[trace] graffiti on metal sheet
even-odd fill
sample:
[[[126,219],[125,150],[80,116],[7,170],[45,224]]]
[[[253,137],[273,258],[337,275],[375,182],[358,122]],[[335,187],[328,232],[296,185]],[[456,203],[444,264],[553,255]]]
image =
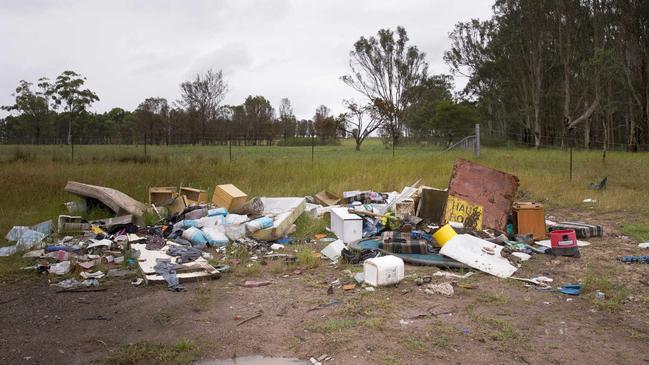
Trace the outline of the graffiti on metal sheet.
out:
[[[449,195],[447,200],[444,217],[446,222],[456,222],[463,223],[465,228],[480,230],[482,227],[483,207],[479,205],[471,203],[465,200]]]

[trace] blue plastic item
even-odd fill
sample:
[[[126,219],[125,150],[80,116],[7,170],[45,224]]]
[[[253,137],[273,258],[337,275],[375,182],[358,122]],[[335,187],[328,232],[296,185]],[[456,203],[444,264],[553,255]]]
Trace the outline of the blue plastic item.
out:
[[[433,240],[432,239],[432,235],[427,233],[423,231],[418,230],[415,230],[411,231],[411,238],[416,239],[421,239],[429,241]]]
[[[183,220],[182,223],[182,228],[198,227],[199,225],[199,221],[197,220]]]
[[[69,249],[69,247],[68,246],[60,245],[50,245],[52,246],[47,246],[45,250],[47,252],[64,251],[68,251]]]
[[[638,256],[626,255],[621,258],[622,262],[627,263],[642,263],[646,264],[649,263],[649,256]]]
[[[576,283],[578,284],[572,284],[564,285],[563,287],[559,288],[559,292],[563,293],[564,294],[577,296],[580,295],[581,288],[581,284]]]
[[[293,241],[293,239],[289,237],[283,237],[275,241],[279,244],[291,244]]]
[[[208,216],[212,217],[215,216],[227,216],[228,214],[228,212],[226,208],[216,208],[208,210]]]
[[[204,235],[202,231],[194,227],[191,227],[184,231],[182,237],[186,239],[191,242],[193,246],[197,246],[202,247],[207,245],[208,241],[208,240]]]

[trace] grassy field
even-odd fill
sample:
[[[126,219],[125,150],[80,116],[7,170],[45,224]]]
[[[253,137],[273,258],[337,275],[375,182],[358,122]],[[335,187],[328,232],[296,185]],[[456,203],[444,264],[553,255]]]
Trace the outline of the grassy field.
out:
[[[478,160],[469,152],[444,153],[434,146],[413,146],[397,148],[396,157],[376,139],[365,142],[362,152],[355,152],[352,144],[347,141],[338,146],[316,147],[313,163],[310,147],[233,147],[230,162],[228,146],[148,146],[145,160],[143,146],[75,146],[75,161],[70,163],[70,148],[65,146],[0,146],[0,232],[6,232],[14,225],[30,225],[63,213],[63,203],[75,198],[62,191],[66,181],[73,180],[116,188],[145,202],[149,186],[185,185],[210,189],[210,193],[216,183],[232,183],[252,196],[299,196],[310,195],[324,189],[338,193],[345,190],[372,189],[379,191],[399,190],[421,178],[424,184],[436,187],[446,187],[454,159],[460,156],[517,175],[520,179],[523,198],[542,202],[549,207],[570,207],[603,211],[626,211],[634,213],[634,220],[626,223],[645,224],[649,215],[649,154],[611,152],[603,162],[600,151],[580,151],[574,153],[574,173],[572,183],[569,178],[569,153],[558,150],[544,150],[484,148]],[[609,188],[600,192],[587,189],[588,182],[601,180],[605,176],[609,177]],[[597,199],[597,204],[581,203],[586,198]]]
[[[65,212],[63,202],[76,199],[62,190],[68,179],[113,187],[145,202],[149,186],[185,185],[213,189],[215,184],[233,183],[252,196],[305,196],[325,189],[338,193],[351,189],[399,190],[417,180],[434,187],[447,186],[454,160],[460,156],[519,176],[521,200],[543,201],[550,213],[569,220],[583,217],[606,226],[606,237],[592,239],[592,245],[583,249],[581,259],[537,255],[521,267],[516,276],[531,277],[544,273],[558,285],[580,282],[583,286],[581,297],[568,298],[556,293],[530,289],[518,282],[477,274],[457,285],[453,297],[431,296],[416,285],[415,279],[430,274],[438,268],[407,266],[407,278],[397,287],[378,288],[374,293],[358,288],[349,291],[339,288],[330,296],[328,287],[332,281],[353,282],[353,274],[363,269],[349,264],[332,265],[314,256],[326,243],[292,245],[279,252],[297,255],[294,265],[279,261],[253,262],[249,251],[230,246],[229,257],[239,259],[239,265],[215,253],[215,262],[231,264],[233,269],[219,280],[187,284],[187,293],[165,291],[163,286],[132,287],[130,277],[102,279],[103,292],[63,295],[48,284],[59,279],[20,269],[36,262],[18,255],[0,259],[0,300],[7,315],[0,318],[0,328],[9,329],[5,346],[16,350],[0,354],[0,363],[14,363],[29,356],[42,363],[85,363],[95,360],[108,363],[187,363],[199,358],[227,358],[241,353],[307,358],[327,353],[346,363],[396,364],[407,363],[485,363],[634,363],[649,339],[647,265],[621,265],[618,256],[645,254],[636,244],[649,238],[649,154],[610,153],[604,162],[599,151],[575,151],[573,181],[568,178],[569,153],[557,150],[485,148],[479,160],[464,152],[444,153],[434,146],[400,147],[395,155],[373,139],[358,154],[351,143],[316,148],[313,163],[310,147],[234,147],[231,162],[227,146],[189,147],[148,147],[145,160],[142,146],[76,146],[74,163],[69,161],[69,149],[64,146],[0,146],[0,232],[2,236],[14,225],[31,225]],[[312,233],[323,232],[329,222],[302,217],[298,220],[295,238],[312,237]],[[250,279],[272,281],[268,287],[242,288],[236,285]],[[608,189],[593,192],[587,184],[609,177]],[[236,319],[263,312],[256,321],[240,326]],[[111,317],[111,321],[88,321],[100,315]],[[318,308],[336,298],[339,304]],[[582,203],[585,198],[597,199],[597,203]],[[594,294],[600,291],[606,294],[603,301]],[[619,237],[620,230],[634,240]],[[78,277],[77,270],[65,277]],[[95,266],[105,272],[108,266]],[[391,336],[398,341],[384,341]]]

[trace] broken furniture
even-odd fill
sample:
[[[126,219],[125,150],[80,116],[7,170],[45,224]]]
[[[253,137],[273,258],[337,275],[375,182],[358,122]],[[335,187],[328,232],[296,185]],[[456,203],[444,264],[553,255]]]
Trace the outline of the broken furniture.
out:
[[[130,214],[136,217],[141,217],[147,209],[146,205],[117,190],[111,188],[86,184],[72,181],[68,181],[64,189],[66,192],[71,193],[86,199],[93,199],[100,202],[118,215]]]
[[[167,254],[165,249],[159,250],[146,250],[146,244],[131,244],[131,248],[139,252],[138,265],[144,277],[146,283],[165,283],[166,281],[161,275],[157,274],[154,268],[158,260],[169,260],[176,263],[176,258]],[[194,261],[182,264],[180,268],[176,269],[177,277],[181,283],[204,278],[216,279],[220,277],[220,272],[210,264],[204,258],[200,257]],[[165,248],[169,248],[168,244]]]
[[[436,223],[441,223],[444,215],[444,208],[448,195],[447,189],[438,189],[424,186],[420,188],[421,195],[417,209],[416,215],[427,222]]]
[[[516,228],[518,234],[532,234],[534,240],[541,240],[546,238],[546,229],[545,220],[544,207],[541,203],[521,202],[516,202],[513,206],[513,213],[514,225]]]

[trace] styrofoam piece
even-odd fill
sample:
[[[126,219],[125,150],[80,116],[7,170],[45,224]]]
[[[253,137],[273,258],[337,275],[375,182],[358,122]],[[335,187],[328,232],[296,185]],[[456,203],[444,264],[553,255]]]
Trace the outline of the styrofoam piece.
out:
[[[335,208],[331,210],[331,229],[334,234],[346,244],[362,240],[362,218],[355,214],[349,213],[347,208]]]
[[[439,253],[463,263],[476,269],[501,278],[508,278],[518,269],[509,262],[509,261],[501,256],[501,251],[504,247],[467,234],[461,234],[454,237],[445,243]]]
[[[307,203],[305,205],[305,210],[310,217],[313,218],[318,218],[322,215],[320,210],[324,207],[322,205]]]
[[[48,272],[51,274],[59,275],[63,275],[69,272],[71,267],[71,265],[70,261],[62,261],[62,262],[55,264],[50,265]]]
[[[405,272],[404,267],[404,263],[402,259],[395,256],[390,255],[388,256],[379,257],[366,260],[363,265],[364,271],[364,280],[368,285],[375,286],[382,286],[395,284],[403,280]]]
[[[517,257],[521,259],[522,261],[526,261],[530,259],[531,257],[531,255],[521,252],[513,252],[512,255]]]
[[[91,243],[86,247],[88,249],[98,247],[103,247],[110,248],[112,244],[112,241],[108,239],[104,239],[98,240],[94,239],[90,239]]]
[[[258,240],[273,241],[282,237],[291,227],[296,220],[304,211],[306,204],[306,200],[302,197],[282,197],[274,198],[262,197],[261,200],[264,206],[263,216],[273,217],[273,223],[272,227],[260,230],[253,234],[253,238]]]
[[[346,247],[342,240],[338,239],[340,240],[333,241],[322,250],[321,253],[328,258],[333,261],[337,261],[341,255],[342,250]]]

